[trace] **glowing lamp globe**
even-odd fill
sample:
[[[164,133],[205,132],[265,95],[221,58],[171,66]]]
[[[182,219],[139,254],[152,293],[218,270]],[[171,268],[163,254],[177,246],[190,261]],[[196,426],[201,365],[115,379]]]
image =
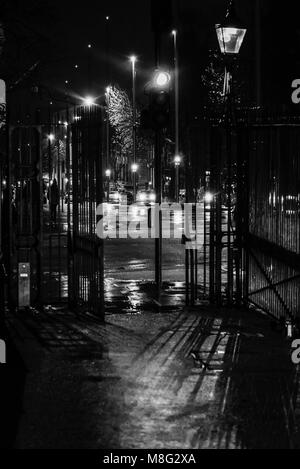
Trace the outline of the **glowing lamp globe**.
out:
[[[222,54],[227,55],[237,55],[239,52],[245,37],[247,29],[241,26],[239,21],[237,18],[233,1],[231,1],[225,20],[222,24],[216,24],[216,32],[220,48]]]

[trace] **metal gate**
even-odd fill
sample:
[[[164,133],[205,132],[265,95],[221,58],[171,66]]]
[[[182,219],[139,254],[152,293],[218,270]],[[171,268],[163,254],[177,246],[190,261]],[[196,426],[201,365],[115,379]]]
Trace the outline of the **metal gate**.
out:
[[[8,126],[7,165],[1,180],[2,190],[1,208],[3,221],[2,228],[4,263],[8,271],[9,287],[8,285],[10,307],[27,306],[42,308],[50,304],[80,306],[98,314],[103,314],[103,244],[96,236],[96,207],[102,200],[103,185],[102,166],[102,108],[94,106],[90,108],[73,108],[50,114],[48,123],[36,125],[12,125]],[[29,276],[29,292],[21,292],[21,276]],[[29,271],[20,275],[20,267]],[[20,295],[26,295],[26,301],[20,301]],[[3,225],[7,227],[6,236]]]
[[[100,316],[104,315],[104,263],[103,241],[96,236],[97,217],[96,212],[97,206],[103,202],[103,170],[102,166],[103,150],[103,110],[99,107],[94,106],[77,109],[73,117],[74,121],[72,128],[72,143],[71,170],[69,176],[71,183],[68,196],[70,212],[69,251],[70,260],[69,281],[69,299],[73,305],[81,305]]]
[[[242,180],[238,170],[236,146],[236,131],[233,127],[227,128],[221,123],[209,124],[204,121],[198,131],[198,144],[193,151],[192,163],[198,170],[192,167],[193,171],[197,176],[193,186],[193,201],[195,205],[194,229],[197,237],[196,248],[186,252],[186,267],[187,301],[193,304],[198,300],[206,300],[218,305],[225,304],[229,305],[235,303],[241,295],[240,277],[236,271],[240,269],[238,257],[241,253],[238,247],[239,238],[237,226],[237,201],[238,181]]]
[[[19,264],[30,264],[31,268],[30,279],[30,291],[26,293],[31,298],[31,303],[37,306],[41,305],[42,279],[42,214],[41,187],[42,181],[40,164],[41,150],[41,128],[32,126],[15,127],[9,127],[8,176],[5,180],[5,189],[4,193],[5,203],[8,208],[5,220],[9,234],[6,240],[7,244],[5,248],[6,256],[5,262],[9,275],[9,304],[16,306],[20,300],[18,289],[19,282],[18,273]]]
[[[236,125],[230,127],[230,132],[219,123],[202,127],[201,132],[202,146],[198,148],[198,157],[204,161],[201,174],[201,185],[203,192],[200,202],[203,206],[202,221],[201,245],[187,264],[190,269],[188,287],[197,289],[195,299],[206,299],[219,305],[224,304],[248,305],[252,304],[279,319],[299,317],[300,293],[300,124],[283,117],[277,120],[248,115],[239,117]],[[211,195],[211,201],[205,201],[205,193]],[[229,177],[228,164],[232,173]]]

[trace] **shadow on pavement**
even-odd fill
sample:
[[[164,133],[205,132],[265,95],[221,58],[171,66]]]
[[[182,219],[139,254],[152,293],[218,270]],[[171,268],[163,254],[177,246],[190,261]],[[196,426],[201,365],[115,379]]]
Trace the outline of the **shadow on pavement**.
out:
[[[0,364],[0,408],[2,435],[0,442],[0,448],[5,449],[11,449],[14,447],[19,421],[22,413],[24,388],[26,375],[26,370],[25,365],[20,355],[11,339],[6,327],[1,322],[0,327],[0,338],[6,342],[6,364]]]
[[[141,448],[188,449],[246,448],[251,449],[299,448],[299,413],[300,409],[298,370],[291,362],[289,344],[282,336],[271,329],[268,318],[254,313],[202,306],[195,310],[152,312],[137,314],[108,314],[106,324],[88,314],[75,314],[68,311],[51,309],[43,312],[10,319],[23,341],[24,354],[27,348],[33,360],[25,363],[29,369],[24,396],[24,407],[16,447],[21,448],[96,448],[111,449],[116,448],[137,449]],[[10,400],[17,402],[9,433],[14,434],[20,412],[25,373],[22,362],[18,356],[19,372],[9,377],[10,383],[6,387]]]

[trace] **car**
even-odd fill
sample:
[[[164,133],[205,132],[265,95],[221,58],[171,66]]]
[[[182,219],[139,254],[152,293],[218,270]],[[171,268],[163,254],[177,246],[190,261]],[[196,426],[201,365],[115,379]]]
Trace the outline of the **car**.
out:
[[[154,205],[156,201],[156,194],[154,190],[139,190],[137,193],[137,195],[136,200],[138,204],[142,204],[147,206],[152,205]]]
[[[109,203],[116,204],[118,204],[120,201],[120,195],[119,191],[115,190],[109,192]]]

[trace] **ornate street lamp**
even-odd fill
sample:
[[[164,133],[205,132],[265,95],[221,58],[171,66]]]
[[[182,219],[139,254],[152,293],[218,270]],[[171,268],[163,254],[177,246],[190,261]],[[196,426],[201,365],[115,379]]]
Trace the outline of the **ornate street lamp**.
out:
[[[247,30],[246,28],[242,27],[240,22],[237,17],[235,9],[234,0],[231,0],[229,6],[225,20],[222,24],[216,24],[216,31],[221,53],[227,55],[237,55],[239,52],[245,37]]]
[[[216,25],[216,32],[221,52],[225,58],[225,67],[224,94],[226,110],[225,115],[226,137],[227,169],[227,191],[226,189],[228,211],[227,220],[227,236],[229,247],[227,250],[227,298],[228,304],[231,304],[234,298],[233,292],[234,286],[233,275],[234,265],[232,253],[233,249],[230,245],[232,238],[232,214],[234,209],[232,183],[232,127],[233,121],[232,116],[234,113],[234,103],[232,89],[233,78],[232,73],[234,58],[238,55],[247,31],[241,24],[237,17],[234,4],[234,0],[230,0],[229,6],[226,17],[223,23]],[[240,239],[239,225],[236,225],[236,238]],[[240,270],[236,274],[237,282],[241,281]],[[206,196],[206,203],[208,203],[212,195],[207,193]],[[221,205],[221,199],[218,197],[215,203]]]

